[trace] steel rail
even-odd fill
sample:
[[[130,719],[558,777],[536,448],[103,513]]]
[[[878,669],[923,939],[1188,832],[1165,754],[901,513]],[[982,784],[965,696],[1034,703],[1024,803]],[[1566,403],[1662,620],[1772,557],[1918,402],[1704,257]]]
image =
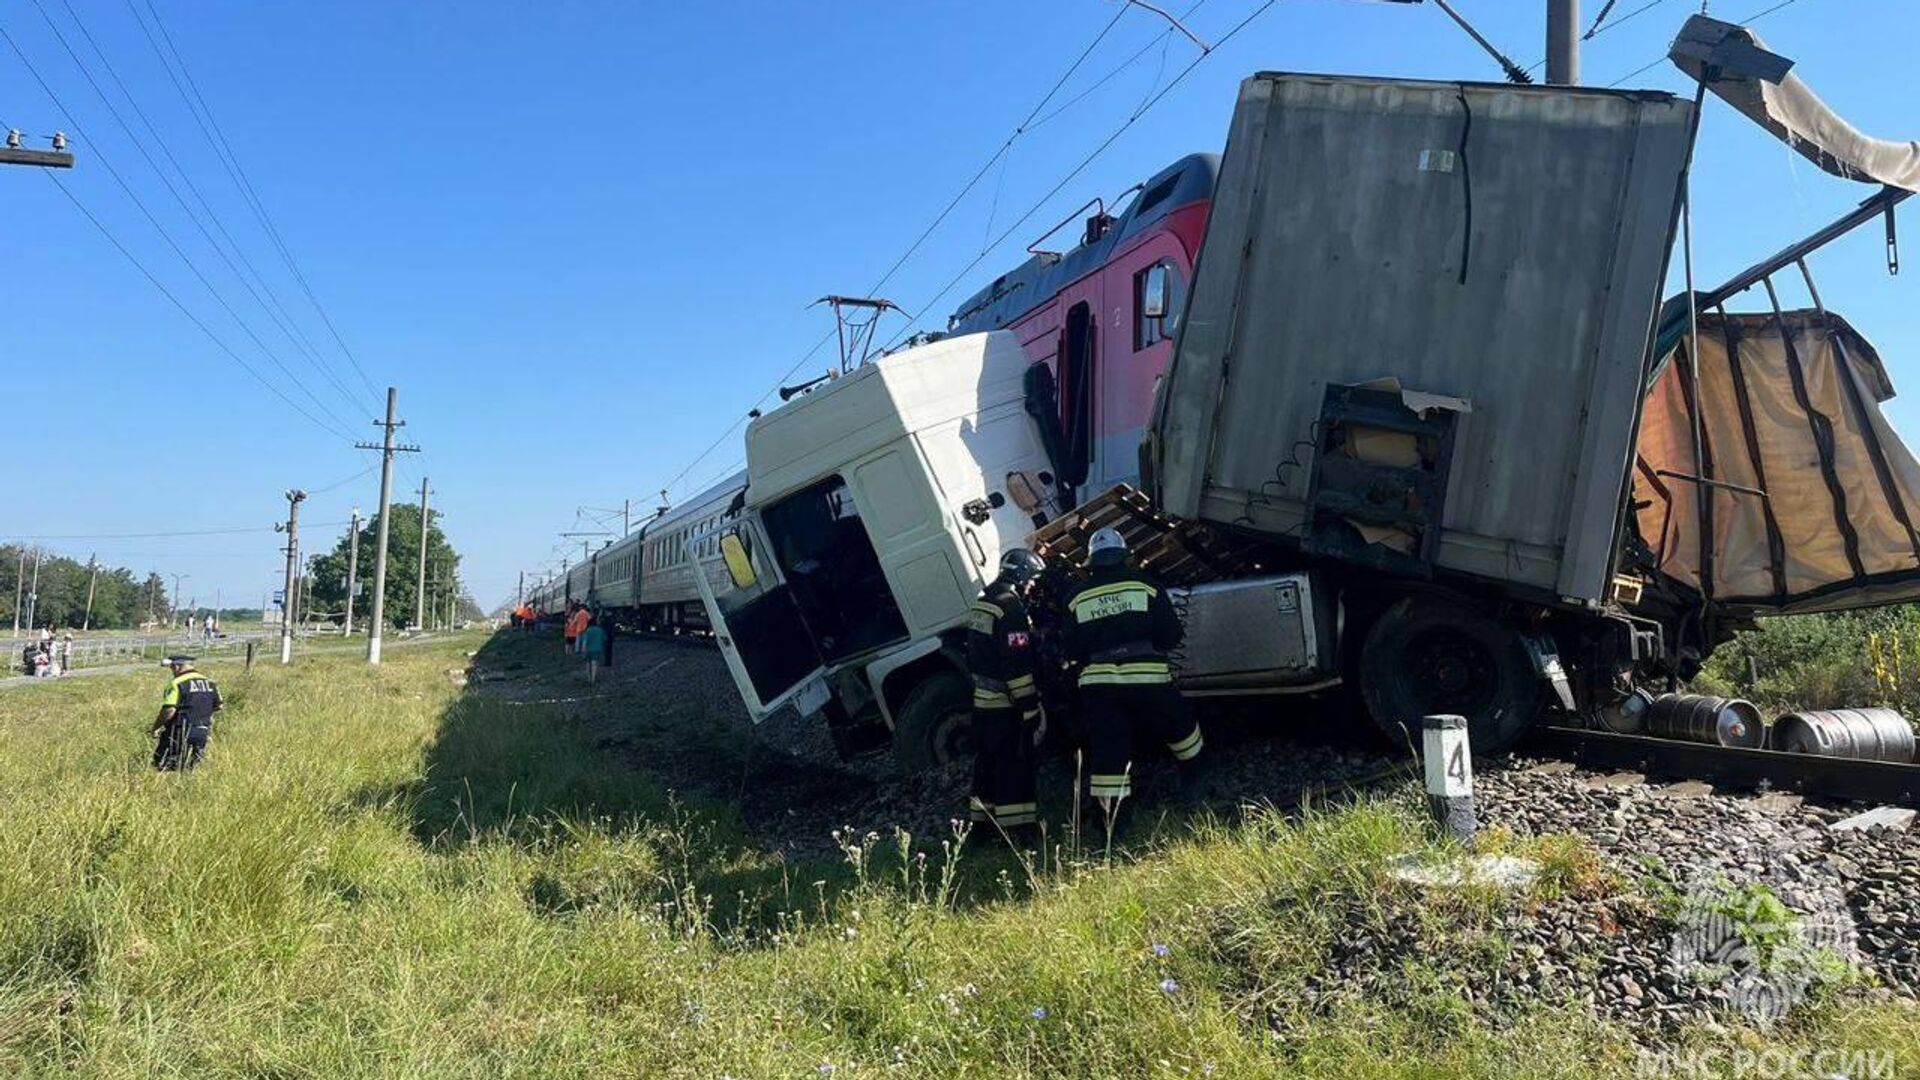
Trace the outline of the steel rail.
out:
[[[1541,726],[1530,737],[1524,748],[1552,757],[1594,767],[1635,770],[1653,778],[1694,779],[1737,788],[1764,788],[1823,798],[1920,807],[1920,765],[1729,747],[1558,726]]]

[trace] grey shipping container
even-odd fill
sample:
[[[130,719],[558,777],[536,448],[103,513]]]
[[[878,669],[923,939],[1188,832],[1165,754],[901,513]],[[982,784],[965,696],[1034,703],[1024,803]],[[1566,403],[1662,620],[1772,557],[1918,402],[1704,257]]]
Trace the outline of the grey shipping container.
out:
[[[1262,73],[1242,82],[1195,281],[1154,426],[1150,451],[1156,500],[1171,513],[1284,537],[1301,537],[1308,524],[1329,388],[1375,384],[1418,393],[1409,416],[1449,414],[1450,428],[1425,566],[1538,591],[1580,606],[1603,600],[1612,573],[1652,328],[1674,235],[1692,128],[1692,103],[1660,93]]]

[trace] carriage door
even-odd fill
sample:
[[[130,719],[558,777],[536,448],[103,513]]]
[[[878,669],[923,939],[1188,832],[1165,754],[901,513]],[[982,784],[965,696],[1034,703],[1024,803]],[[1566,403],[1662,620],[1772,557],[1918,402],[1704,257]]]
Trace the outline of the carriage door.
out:
[[[1062,487],[1074,489],[1071,502],[1082,502],[1090,492],[1084,490],[1098,442],[1097,425],[1096,367],[1099,301],[1097,276],[1063,291],[1062,301],[1067,306],[1060,333],[1058,373],[1062,433],[1066,460],[1059,463]]]

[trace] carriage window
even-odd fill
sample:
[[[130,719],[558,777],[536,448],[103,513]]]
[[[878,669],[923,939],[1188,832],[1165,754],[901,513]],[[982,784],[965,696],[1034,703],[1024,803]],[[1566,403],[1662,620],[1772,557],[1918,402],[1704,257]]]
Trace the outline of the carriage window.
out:
[[[1183,307],[1185,283],[1179,270],[1170,260],[1163,260],[1143,269],[1134,275],[1135,326],[1134,351],[1140,351],[1170,339],[1174,336]]]

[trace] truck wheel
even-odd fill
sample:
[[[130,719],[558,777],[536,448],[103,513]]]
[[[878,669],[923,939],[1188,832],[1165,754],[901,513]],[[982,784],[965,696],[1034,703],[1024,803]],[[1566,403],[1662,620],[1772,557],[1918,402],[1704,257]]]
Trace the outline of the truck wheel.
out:
[[[954,761],[971,754],[970,724],[971,684],[967,677],[959,672],[945,670],[933,674],[919,683],[908,695],[896,716],[893,738],[895,758],[902,772],[912,774]]]
[[[1540,682],[1529,654],[1517,632],[1460,601],[1429,597],[1408,597],[1385,611],[1368,632],[1359,657],[1360,692],[1373,722],[1396,747],[1420,748],[1420,719],[1431,714],[1454,714],[1466,717],[1473,750],[1491,754],[1509,749],[1534,721],[1540,700]]]

